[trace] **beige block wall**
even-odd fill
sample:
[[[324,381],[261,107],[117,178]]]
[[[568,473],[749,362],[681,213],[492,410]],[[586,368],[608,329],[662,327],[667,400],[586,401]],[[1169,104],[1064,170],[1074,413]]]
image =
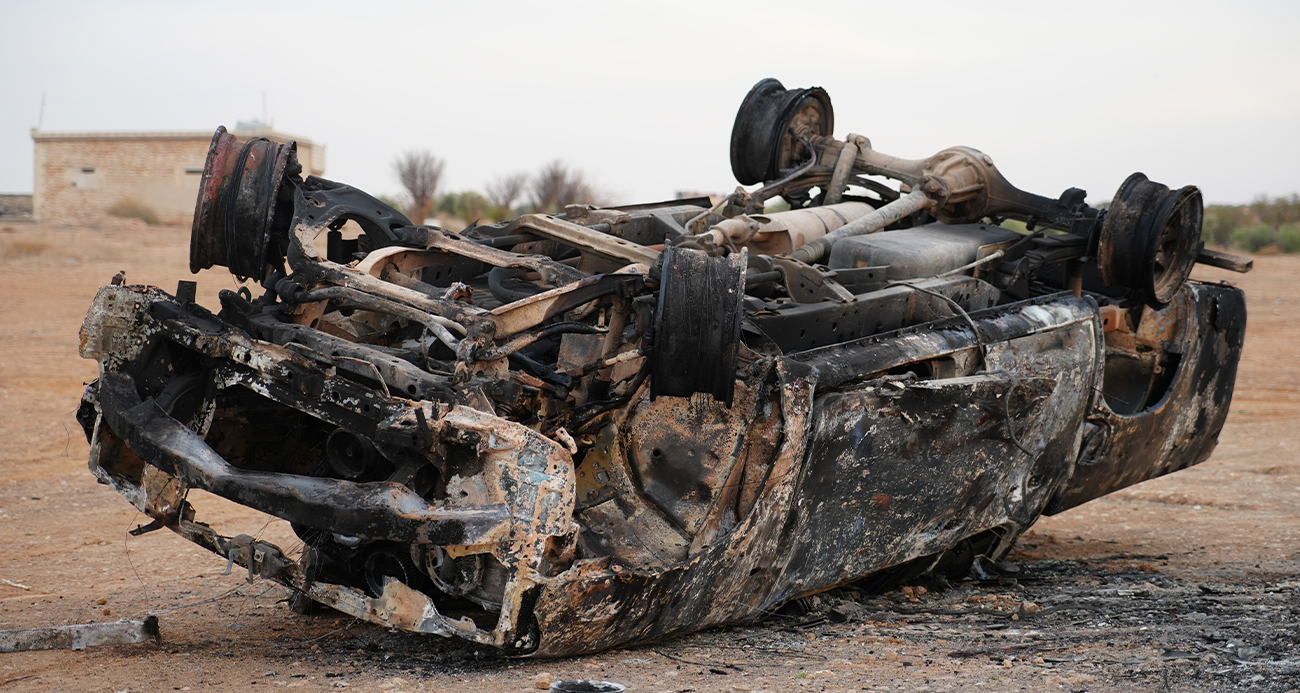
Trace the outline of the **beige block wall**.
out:
[[[296,157],[302,168],[302,174],[304,178],[309,175],[323,176],[325,167],[325,149],[323,145],[314,144],[307,140],[276,132],[265,129],[242,131],[236,131],[232,133],[242,141],[257,136],[262,136],[277,142],[286,143],[293,141],[297,142]]]
[[[133,199],[152,207],[164,223],[186,225],[191,220],[210,138],[167,139],[37,139],[35,145],[34,215],[37,220],[58,223],[81,223],[104,216],[111,207],[124,200]]]
[[[151,134],[134,137],[118,134],[103,137],[83,136],[59,137],[56,133],[33,133],[35,144],[33,214],[37,220],[54,223],[87,223],[103,217],[115,205],[125,200],[135,200],[151,207],[163,223],[187,226],[191,223],[211,135],[197,133]],[[321,175],[324,167],[323,147],[300,141],[297,153],[305,174]],[[239,139],[260,135],[282,142],[290,139],[278,133],[260,132],[251,133],[237,132]]]

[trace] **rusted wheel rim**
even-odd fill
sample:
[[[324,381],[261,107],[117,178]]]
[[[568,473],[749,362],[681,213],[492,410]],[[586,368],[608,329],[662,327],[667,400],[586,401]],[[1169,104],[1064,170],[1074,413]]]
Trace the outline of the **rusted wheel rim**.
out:
[[[1140,173],[1134,173],[1119,187],[1102,228],[1098,262],[1103,280],[1107,285],[1130,289],[1142,301],[1156,308],[1162,307],[1172,300],[1189,276],[1199,249],[1203,210],[1201,192],[1193,185],[1174,191]]]
[[[757,83],[745,97],[736,115],[731,136],[731,161],[733,173],[740,184],[750,185],[779,177],[780,171],[804,161],[811,154],[803,144],[802,138],[831,135],[833,131],[834,117],[829,94],[819,87],[788,90],[777,79],[767,78]]]
[[[199,190],[191,236],[190,268],[193,273],[217,265],[225,266],[237,277],[261,279],[266,274],[267,248],[275,222],[280,189],[286,173],[297,175],[296,143],[282,144],[260,137],[242,142],[219,126],[211,142]]]

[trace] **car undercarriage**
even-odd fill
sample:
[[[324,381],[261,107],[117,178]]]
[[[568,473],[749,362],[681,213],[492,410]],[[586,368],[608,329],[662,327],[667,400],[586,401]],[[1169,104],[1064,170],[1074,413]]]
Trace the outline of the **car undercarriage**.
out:
[[[301,607],[316,602],[386,627],[470,639],[521,656],[556,656],[598,651],[759,617],[795,599],[853,582],[877,590],[926,574],[960,577],[978,560],[998,560],[1037,518],[1207,459],[1228,413],[1245,327],[1245,296],[1235,287],[1189,280],[1195,262],[1246,272],[1250,262],[1201,247],[1201,192],[1129,176],[1106,209],[1089,206],[1078,188],[1051,199],[1018,190],[977,150],[958,146],[917,161],[885,155],[859,134],[836,139],[830,98],[821,88],[789,89],[769,78],[748,92],[733,123],[730,164],[741,187],[728,196],[613,207],[581,205],[453,231],[417,221],[353,186],[300,174],[293,145],[215,132],[203,174],[191,237],[190,270],[226,267],[246,288],[221,292],[217,313],[195,303],[196,284],[182,281],[175,292],[118,283],[101,288],[82,327],[80,354],[101,364],[77,414],[91,442],[90,470],[153,519],[143,531],[165,527],[259,576],[291,587]],[[186,494],[197,488],[288,521],[303,544],[296,554],[246,535],[225,536],[196,516]]]

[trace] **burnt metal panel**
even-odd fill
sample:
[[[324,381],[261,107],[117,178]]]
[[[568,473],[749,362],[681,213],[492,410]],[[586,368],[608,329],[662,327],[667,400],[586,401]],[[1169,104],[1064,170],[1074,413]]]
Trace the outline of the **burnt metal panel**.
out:
[[[1205,461],[1217,445],[1218,436],[1228,415],[1246,324],[1245,294],[1230,286],[1188,283],[1174,300],[1185,306],[1180,339],[1169,347],[1181,352],[1178,369],[1165,394],[1152,406],[1129,416],[1115,413],[1099,396],[1088,415],[1089,426],[1074,476],[1045,509],[1046,514],[1054,514],[1125,487]]]
[[[862,135],[836,141],[824,90],[790,90],[765,80],[737,117],[733,157],[761,187],[707,200],[606,209],[584,204],[456,232],[412,222],[376,198],[344,184],[299,175],[291,146],[216,134],[201,184],[191,246],[192,270],[220,265],[261,285],[221,292],[218,315],[194,303],[195,283],[182,281],[175,295],[115,279],[96,296],[81,330],[81,355],[98,362],[101,378],[86,388],[76,416],[91,443],[90,470],[154,520],[138,533],[166,527],[260,578],[290,586],[299,604],[315,601],[386,627],[472,640],[517,655],[557,656],[596,651],[758,617],[788,600],[858,580],[870,590],[927,571],[960,577],[977,554],[999,557],[1038,516],[1206,459],[1227,414],[1245,323],[1244,296],[1234,288],[1185,283],[1191,261],[1246,270],[1245,260],[1194,251],[1200,195],[1189,185],[1178,194],[1135,173],[1120,191],[1146,190],[1124,215],[1090,207],[1078,188],[1051,200],[1017,189],[977,150],[958,146],[915,161],[882,154]],[[306,548],[297,559],[252,536],[227,536],[198,521],[185,493],[200,488],[289,521]],[[837,272],[816,263],[869,245],[889,245],[889,254]],[[814,218],[816,240],[771,236]],[[1024,237],[993,227],[1008,217],[1026,222]],[[366,233],[346,242],[338,231],[351,220]],[[778,194],[792,209],[762,214]],[[316,245],[320,233],[331,233],[324,258]]]
[[[1079,426],[1092,395],[1097,354],[1096,323],[1084,321],[1021,335],[990,348],[989,371],[978,375],[929,381],[877,380],[849,392],[829,394],[818,399],[807,462],[785,538],[792,554],[772,601],[777,602],[826,589],[917,557],[939,553],[961,540],[993,527],[1028,528],[1053,490],[1070,475]]]

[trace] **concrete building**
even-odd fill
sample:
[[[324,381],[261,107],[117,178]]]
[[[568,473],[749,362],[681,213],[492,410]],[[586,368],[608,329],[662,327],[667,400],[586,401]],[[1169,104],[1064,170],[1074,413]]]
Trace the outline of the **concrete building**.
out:
[[[33,128],[34,166],[33,215],[38,222],[81,223],[102,217],[117,205],[131,205],[152,210],[162,223],[187,225],[191,222],[212,132],[43,132]],[[241,139],[260,136],[279,142],[297,141],[297,157],[303,168],[303,175],[323,175],[325,159],[324,147],[304,138],[277,132],[257,121],[238,124],[231,132]]]

